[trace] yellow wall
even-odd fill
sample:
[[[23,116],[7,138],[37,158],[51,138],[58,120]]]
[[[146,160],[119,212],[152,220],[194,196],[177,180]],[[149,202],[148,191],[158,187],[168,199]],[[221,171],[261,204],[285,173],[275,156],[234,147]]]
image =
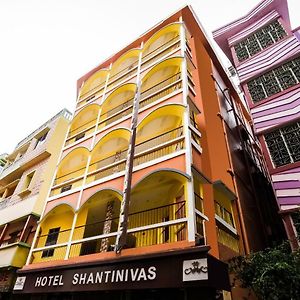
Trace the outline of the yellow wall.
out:
[[[57,121],[56,125],[52,133],[52,135],[47,145],[47,151],[51,153],[51,155],[48,160],[43,174],[41,180],[43,182],[41,186],[39,191],[38,198],[33,209],[33,213],[40,215],[47,197],[49,189],[51,185],[56,166],[60,155],[63,144],[66,136],[69,123],[69,121],[61,116]]]

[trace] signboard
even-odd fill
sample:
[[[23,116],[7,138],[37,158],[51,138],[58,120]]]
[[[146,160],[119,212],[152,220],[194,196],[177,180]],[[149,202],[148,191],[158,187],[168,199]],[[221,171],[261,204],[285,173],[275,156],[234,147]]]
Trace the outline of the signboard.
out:
[[[34,293],[87,291],[143,289],[197,287],[202,286],[220,289],[229,289],[229,283],[227,270],[227,266],[223,263],[205,253],[187,253],[176,251],[170,253],[151,255],[140,257],[133,257],[125,259],[116,259],[112,261],[100,262],[94,262],[93,265],[78,266],[66,266],[62,268],[44,271],[40,270],[32,271],[20,271],[14,290],[15,293],[21,292],[26,293]]]

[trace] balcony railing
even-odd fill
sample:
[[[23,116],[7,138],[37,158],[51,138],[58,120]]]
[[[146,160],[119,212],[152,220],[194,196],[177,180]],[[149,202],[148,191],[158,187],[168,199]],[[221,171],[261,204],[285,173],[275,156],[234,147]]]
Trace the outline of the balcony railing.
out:
[[[114,86],[118,85],[121,81],[124,81],[126,77],[128,78],[130,77],[137,72],[138,60],[131,64],[131,65],[124,68],[117,73],[111,76],[108,83],[107,90],[109,90]]]
[[[91,96],[97,92],[99,92],[103,90],[105,85],[105,80],[99,84],[92,89],[80,95],[80,99],[79,102],[80,102]]]
[[[0,200],[0,210],[4,209],[10,206],[15,204],[16,203],[16,199],[15,201],[12,201],[12,196],[10,196],[6,198]]]
[[[114,163],[108,166],[103,167],[95,171],[89,173],[87,179],[87,183],[88,183],[104,178],[123,171],[125,170],[126,162],[125,158],[121,161],[117,161]]]
[[[185,200],[177,203],[173,203],[166,205],[132,213],[129,214],[129,225],[127,239],[127,248],[132,248],[186,240],[186,221]],[[113,250],[115,245],[119,218],[112,218],[93,223],[75,227],[70,250],[70,257],[74,257]],[[46,241],[52,238],[50,235],[39,235],[35,249],[33,249],[33,255],[34,259],[33,263],[41,261],[64,259],[66,251],[65,243],[69,240],[71,229],[59,231],[56,245],[46,246]],[[105,229],[107,222],[108,224],[109,232],[104,233]]]
[[[142,58],[142,67],[144,68],[148,66],[159,59],[166,55],[168,53],[175,49],[180,47],[180,36],[178,35],[176,36],[165,43],[159,46],[155,49],[150,52],[146,53]]]
[[[195,193],[194,192],[195,202],[195,207],[199,212],[204,213],[203,202],[203,198],[199,195]]]
[[[179,127],[174,129],[173,129],[152,138],[136,145],[135,148],[135,154],[138,154],[149,149],[153,148],[157,146],[165,143],[175,139],[182,136],[183,134],[183,127]]]
[[[185,208],[185,201],[180,202],[166,205],[150,209],[129,214],[129,221],[128,228],[130,229],[148,225],[179,219],[186,217]]]
[[[131,98],[131,99],[106,112],[101,115],[100,118],[98,129],[102,128],[116,121],[121,118],[130,114],[131,114],[132,110],[133,102],[133,98]]]
[[[87,130],[96,125],[96,122],[97,118],[95,118],[81,125],[74,129],[70,130],[68,135],[68,139],[75,136],[77,134]]]
[[[183,127],[178,128],[174,129],[163,134],[141,143],[137,145],[135,149],[136,153],[134,160],[134,166],[136,166],[150,161],[170,154],[184,149],[184,142],[182,138],[183,136]]]
[[[55,178],[54,183],[54,185],[56,185],[64,183],[64,182],[72,180],[84,175],[84,172],[86,167],[85,166],[63,175]]]
[[[218,226],[217,227],[218,242],[224,245],[234,251],[238,253],[239,253],[239,241],[238,236],[234,235],[234,234],[223,229]]]
[[[180,89],[182,87],[181,74],[182,73],[178,73],[169,77],[163,81],[149,88],[141,93],[140,102],[140,108],[142,108],[146,106],[151,103],[155,102],[157,100],[170,94],[175,91]]]

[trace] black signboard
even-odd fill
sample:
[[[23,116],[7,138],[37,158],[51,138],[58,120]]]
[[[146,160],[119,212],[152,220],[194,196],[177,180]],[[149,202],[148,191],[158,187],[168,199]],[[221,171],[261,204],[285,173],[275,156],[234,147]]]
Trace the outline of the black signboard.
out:
[[[14,293],[38,293],[61,292],[116,290],[125,290],[167,288],[199,287],[202,286],[225,290],[229,290],[229,282],[227,268],[226,264],[207,254],[207,252],[200,251],[196,247],[188,250],[174,251],[166,252],[159,255],[146,255],[134,258],[118,259],[107,261],[96,262],[92,265],[88,264],[67,266],[42,270],[19,270],[18,277],[14,289]]]

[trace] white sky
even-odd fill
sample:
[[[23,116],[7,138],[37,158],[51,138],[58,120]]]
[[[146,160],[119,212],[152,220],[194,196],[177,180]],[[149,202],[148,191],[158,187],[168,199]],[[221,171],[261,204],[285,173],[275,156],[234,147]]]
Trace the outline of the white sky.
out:
[[[58,112],[64,107],[73,112],[75,106],[76,80],[110,56],[124,47],[155,24],[186,4],[191,4],[208,33],[217,28],[245,14],[257,4],[260,0],[191,0],[187,3],[186,0],[152,0],[146,1],[134,0],[0,0],[0,36],[1,40],[0,55],[0,83],[1,87],[0,104],[0,128],[1,132],[0,147],[0,153],[12,151],[17,143]],[[300,26],[300,0],[288,0],[292,27]]]

